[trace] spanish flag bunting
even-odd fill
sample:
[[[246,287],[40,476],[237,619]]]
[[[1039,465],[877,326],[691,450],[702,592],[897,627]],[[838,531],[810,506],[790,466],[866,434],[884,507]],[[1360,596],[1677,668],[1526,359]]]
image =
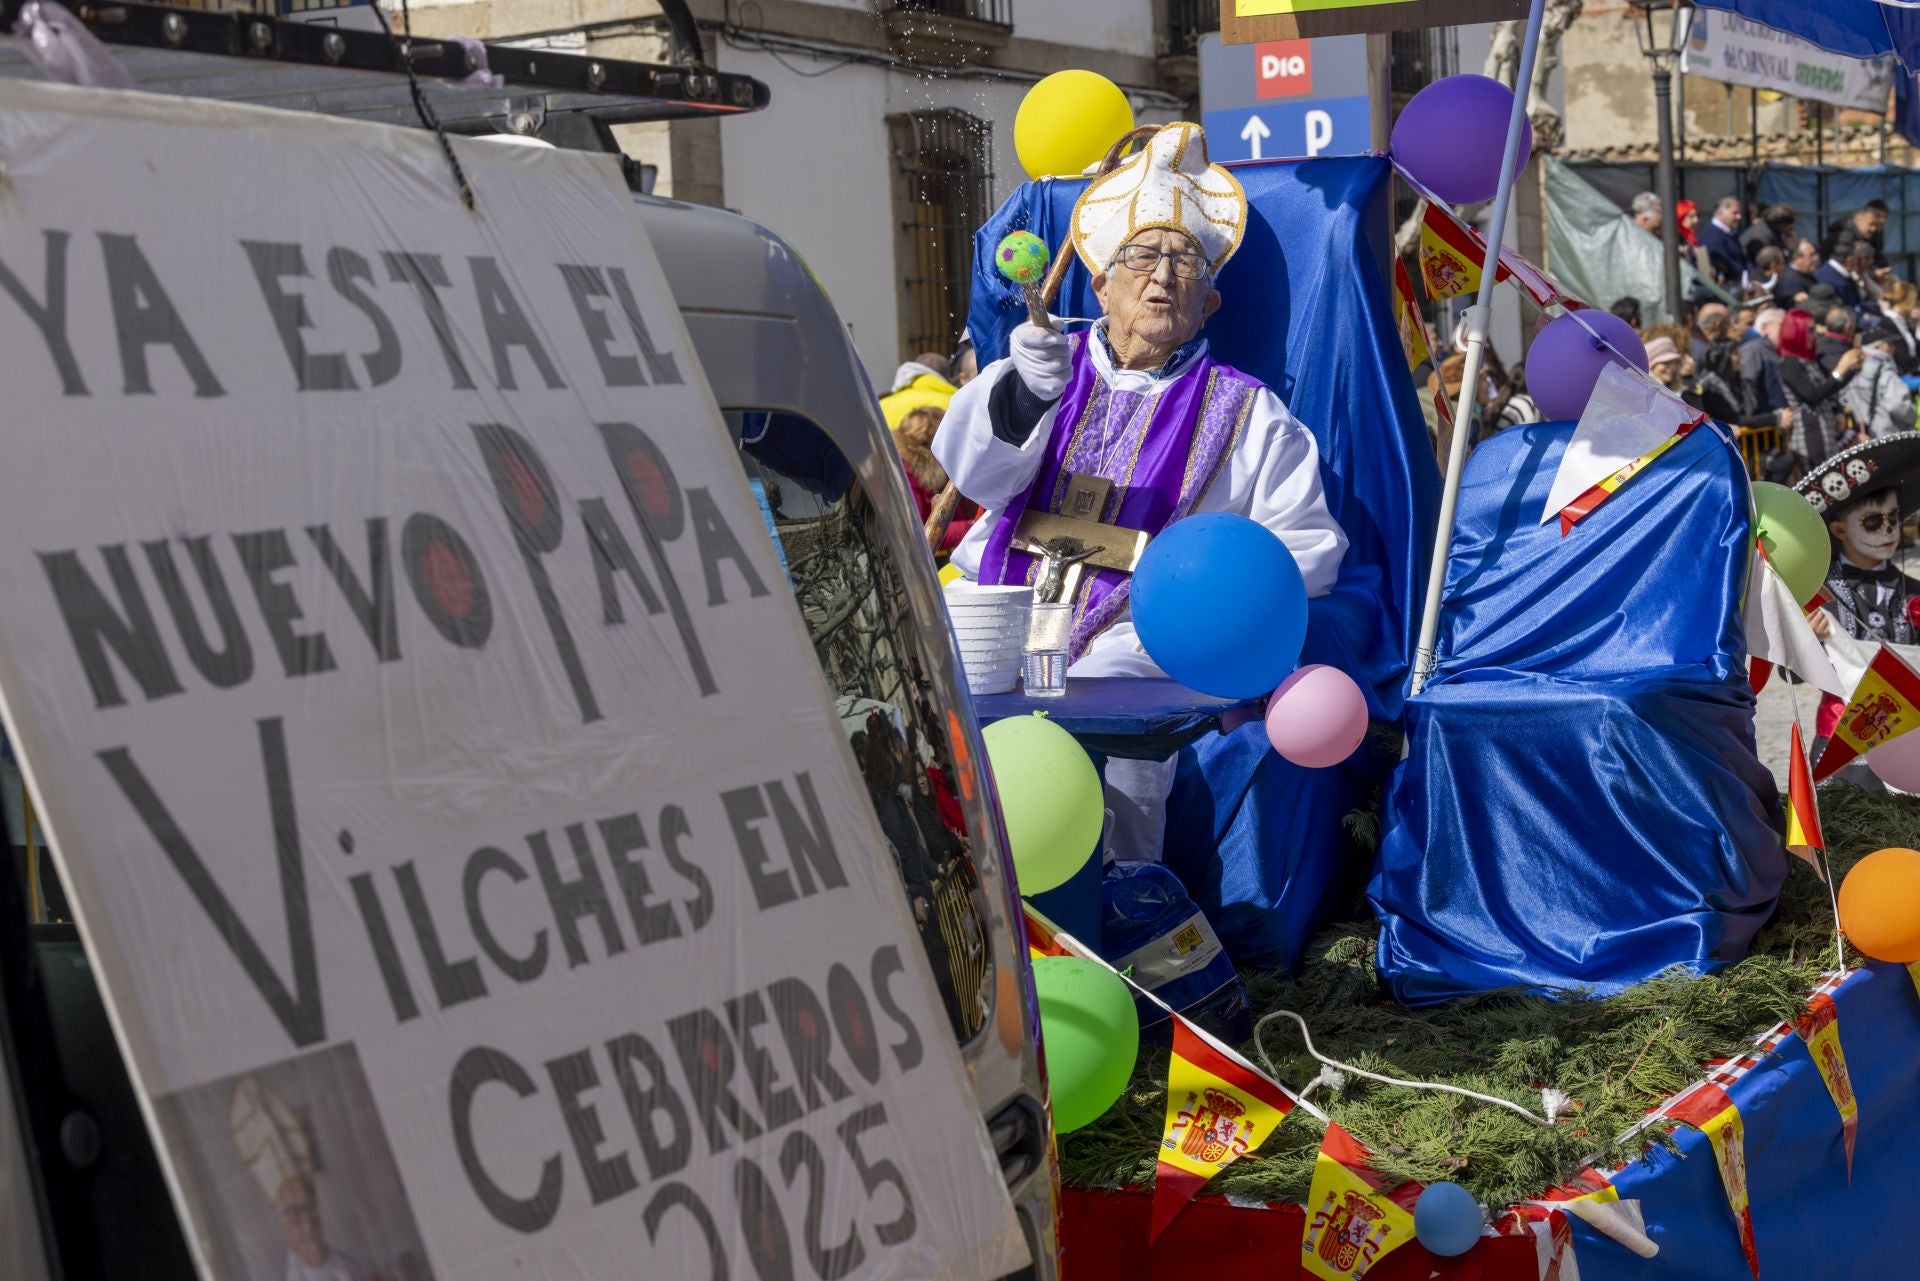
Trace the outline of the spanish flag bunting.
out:
[[[1477,235],[1454,220],[1443,206],[1429,202],[1420,230],[1419,262],[1423,284],[1430,299],[1443,300],[1479,290],[1485,247]]]
[[[1388,1194],[1381,1194],[1382,1179],[1367,1168],[1368,1150],[1336,1123],[1329,1122],[1312,1178],[1302,1250],[1302,1269],[1322,1281],[1360,1281],[1386,1255],[1415,1238],[1412,1208],[1424,1186],[1405,1182]]]
[[[1851,1167],[1857,1130],[1858,1108],[1839,1035],[1837,1006],[1830,994],[1821,991],[1813,997],[1804,1013],[1794,1023],[1794,1028],[1806,1045],[1839,1112],[1850,1181]]]
[[[1029,905],[1022,905],[1027,908],[1024,915],[1027,940],[1030,956],[1049,956],[1054,957],[1073,955],[1059,939],[1043,918]]]
[[[1796,721],[1791,730],[1787,824],[1785,845],[1787,850],[1808,862],[1824,881],[1826,877],[1816,853],[1825,849],[1816,794],[1803,744],[1800,726]]]
[[[1403,259],[1396,259],[1394,266],[1395,290],[1393,305],[1395,320],[1409,369],[1413,369],[1432,359],[1426,339],[1410,277]]]
[[[1256,1150],[1292,1109],[1295,1099],[1239,1056],[1205,1036],[1175,1014],[1165,1120],[1156,1173],[1149,1241],[1153,1241],[1212,1176],[1249,1152]]]
[[[1483,236],[1457,217],[1449,206],[1409,176],[1409,183],[1427,202],[1422,221],[1421,252],[1422,274],[1428,278],[1431,298],[1451,297],[1478,288],[1482,265],[1486,261],[1487,246]],[[1502,244],[1498,252],[1496,280],[1515,282],[1542,311],[1557,305],[1572,310],[1588,309],[1591,305],[1568,294],[1550,275],[1512,249]],[[1428,267],[1428,250],[1431,245],[1439,256],[1435,260],[1449,281],[1457,282],[1461,274],[1458,264],[1465,263],[1470,271],[1470,281],[1445,293],[1435,291]]]
[[[1424,363],[1435,362],[1425,336],[1424,326],[1410,276],[1403,260],[1397,258],[1394,267],[1395,282],[1394,311],[1396,324],[1410,372]],[[1433,400],[1438,415],[1450,425],[1453,411],[1445,395],[1437,395]]]
[[[1853,760],[1920,725],[1920,676],[1884,644],[1869,664],[1813,772],[1813,782],[1825,779]]]
[[[1671,437],[1591,487],[1561,510],[1560,515],[1562,537],[1566,536],[1578,522],[1590,514],[1635,476],[1676,445],[1698,424],[1694,423],[1685,425]]]
[[[1667,1110],[1671,1118],[1699,1129],[1710,1141],[1728,1201],[1736,1222],[1740,1245],[1754,1277],[1759,1279],[1760,1271],[1749,1199],[1744,1152],[1744,1125],[1737,1107],[1719,1086],[1704,1082]]]

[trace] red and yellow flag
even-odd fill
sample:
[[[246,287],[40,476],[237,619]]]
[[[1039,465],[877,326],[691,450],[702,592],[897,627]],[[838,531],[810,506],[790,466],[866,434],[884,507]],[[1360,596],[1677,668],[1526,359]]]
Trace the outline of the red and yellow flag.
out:
[[[1825,873],[1815,855],[1816,851],[1824,852],[1824,843],[1815,788],[1805,752],[1800,727],[1797,722],[1792,726],[1790,750],[1787,824],[1785,846],[1788,851],[1807,861],[1824,880]]]
[[[1741,1248],[1755,1279],[1760,1275],[1749,1197],[1744,1152],[1744,1125],[1737,1107],[1719,1086],[1708,1083],[1699,1087],[1667,1112],[1673,1119],[1694,1126],[1708,1137],[1714,1153],[1728,1201],[1736,1221]]]
[[[1849,1176],[1849,1181],[1857,1131],[1858,1108],[1838,1030],[1837,1005],[1829,994],[1822,992],[1812,998],[1806,1010],[1794,1023],[1795,1030],[1806,1044],[1840,1115]]]
[[[1205,1038],[1176,1013],[1168,1079],[1168,1099],[1157,1167],[1149,1241],[1156,1240],[1167,1225],[1213,1175],[1248,1153],[1257,1149],[1293,1108],[1294,1098],[1238,1056]]]
[[[1302,1269],[1322,1281],[1360,1281],[1384,1256],[1415,1238],[1412,1205],[1423,1188],[1419,1184],[1405,1183],[1386,1196],[1379,1192],[1383,1180],[1367,1168],[1368,1150],[1341,1127],[1330,1121],[1316,1163],[1307,1205],[1308,1214],[1302,1248]]]
[[[1853,760],[1920,725],[1920,676],[1890,649],[1882,645],[1861,678],[1812,776],[1815,783],[1829,776]]]
[[[1578,522],[1589,515],[1631,479],[1676,445],[1697,426],[1698,422],[1684,425],[1671,437],[1594,485],[1570,502],[1560,513],[1562,537],[1566,536]]]
[[[1440,206],[1430,202],[1421,222],[1419,260],[1423,284],[1430,299],[1443,300],[1479,290],[1486,247],[1474,233],[1457,222]]]
[[[1438,368],[1426,338],[1424,326],[1410,276],[1402,259],[1396,258],[1394,268],[1395,281],[1394,313],[1409,371],[1417,369],[1421,364],[1431,362]],[[1450,425],[1453,411],[1445,394],[1434,397],[1435,408],[1440,417]]]

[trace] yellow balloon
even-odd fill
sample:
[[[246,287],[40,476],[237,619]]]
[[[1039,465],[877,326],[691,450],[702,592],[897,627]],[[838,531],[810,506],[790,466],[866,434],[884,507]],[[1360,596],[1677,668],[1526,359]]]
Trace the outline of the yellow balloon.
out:
[[[1051,74],[1037,83],[1023,98],[1013,126],[1017,155],[1030,177],[1076,176],[1102,159],[1111,146],[1134,128],[1134,116],[1124,93],[1108,78],[1086,70],[1067,70]]]

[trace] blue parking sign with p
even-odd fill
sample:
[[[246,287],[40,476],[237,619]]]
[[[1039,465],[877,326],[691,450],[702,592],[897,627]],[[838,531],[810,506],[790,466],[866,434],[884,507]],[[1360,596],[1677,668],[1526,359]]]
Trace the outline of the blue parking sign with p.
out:
[[[1313,100],[1274,100],[1258,106],[1204,112],[1203,119],[1210,159],[1216,162],[1243,160],[1353,154],[1368,151],[1371,139],[1368,99],[1364,95]]]

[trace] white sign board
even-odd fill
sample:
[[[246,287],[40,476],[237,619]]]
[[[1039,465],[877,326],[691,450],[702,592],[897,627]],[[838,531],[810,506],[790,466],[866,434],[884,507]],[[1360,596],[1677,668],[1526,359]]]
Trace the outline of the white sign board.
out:
[[[12,82],[0,83],[0,351],[7,352],[6,458],[0,491],[0,699],[207,1277],[442,1278],[987,1277],[1020,1267],[1028,1255],[912,934],[903,895],[744,477],[635,210],[609,158],[456,142],[479,212],[465,210],[430,134],[293,114]]]
[[[1778,30],[1724,11],[1694,8],[1681,68],[1687,74],[1877,113],[1888,112],[1894,66],[1890,59],[1863,60],[1833,53]]]

